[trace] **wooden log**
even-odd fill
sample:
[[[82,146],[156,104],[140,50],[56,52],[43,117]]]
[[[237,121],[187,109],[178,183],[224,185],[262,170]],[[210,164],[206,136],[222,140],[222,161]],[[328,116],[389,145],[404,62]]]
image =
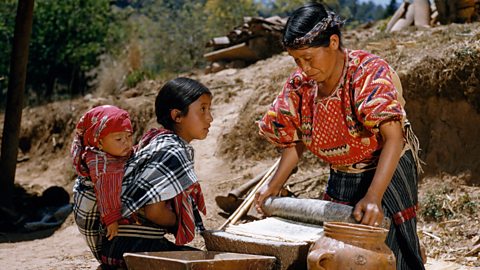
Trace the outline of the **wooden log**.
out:
[[[258,182],[235,212],[220,226],[218,230],[223,230],[227,225],[231,224],[235,224],[248,210],[252,204],[254,200],[255,194],[260,188],[261,187],[272,178],[280,162],[280,159],[278,159],[267,172],[259,182]]]
[[[223,46],[224,47],[229,46],[231,45],[230,40],[227,36],[222,36],[220,37],[215,37],[208,41],[206,45],[206,47],[214,47],[214,48]]]

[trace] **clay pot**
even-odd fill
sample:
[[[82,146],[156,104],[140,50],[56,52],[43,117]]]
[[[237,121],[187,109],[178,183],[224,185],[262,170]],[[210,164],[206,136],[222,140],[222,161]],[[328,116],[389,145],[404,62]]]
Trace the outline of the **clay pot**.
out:
[[[394,254],[385,243],[388,230],[382,228],[363,225],[340,222],[324,222],[324,235],[316,241],[316,243],[310,249],[307,260],[309,270],[343,270],[347,269],[356,270],[369,270],[373,269],[380,270],[396,270],[396,262]]]

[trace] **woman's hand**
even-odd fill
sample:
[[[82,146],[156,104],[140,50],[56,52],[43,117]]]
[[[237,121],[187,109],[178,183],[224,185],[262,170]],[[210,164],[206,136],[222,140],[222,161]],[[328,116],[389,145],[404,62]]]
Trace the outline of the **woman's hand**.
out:
[[[261,208],[264,202],[268,197],[273,196],[277,196],[280,192],[284,184],[292,172],[296,167],[299,160],[303,153],[304,149],[303,143],[299,142],[295,146],[287,148],[283,150],[281,155],[280,162],[276,171],[270,181],[266,183],[259,189],[255,195],[255,206],[258,212],[263,214],[264,213]]]
[[[114,222],[107,226],[107,235],[106,233],[107,239],[111,241],[114,237],[118,235],[118,228],[119,226],[117,221]]]
[[[278,195],[281,189],[281,185],[280,188],[278,188],[267,184],[265,185],[264,185],[256,192],[254,201],[256,209],[259,213],[264,214],[265,214],[262,209],[262,206],[266,199],[269,197]]]
[[[381,124],[379,128],[384,144],[379,159],[378,165],[369,188],[366,194],[356,205],[353,214],[355,219],[363,224],[378,226],[382,223],[384,215],[381,204],[384,194],[390,183],[398,163],[404,145],[402,127],[400,121],[389,121]]]
[[[379,226],[382,224],[384,216],[381,204],[382,198],[377,198],[367,195],[363,198],[356,204],[353,212],[353,216],[357,222],[366,225],[375,226]]]

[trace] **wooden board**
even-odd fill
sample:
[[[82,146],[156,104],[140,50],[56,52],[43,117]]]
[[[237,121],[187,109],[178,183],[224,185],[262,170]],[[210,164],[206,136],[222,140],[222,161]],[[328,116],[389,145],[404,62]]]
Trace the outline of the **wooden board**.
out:
[[[241,60],[250,61],[255,61],[260,59],[256,53],[248,46],[246,42],[244,42],[230,47],[218,50],[208,53],[204,54],[204,56],[208,61],[212,62],[224,60],[223,61]]]
[[[129,270],[156,270],[160,269],[177,270],[187,270],[191,269],[200,270],[230,270],[234,269],[257,270],[269,270],[273,268],[276,258],[271,256],[266,256],[246,254],[223,252],[199,251],[170,251],[168,252],[152,252],[130,253],[125,253],[124,257]]]

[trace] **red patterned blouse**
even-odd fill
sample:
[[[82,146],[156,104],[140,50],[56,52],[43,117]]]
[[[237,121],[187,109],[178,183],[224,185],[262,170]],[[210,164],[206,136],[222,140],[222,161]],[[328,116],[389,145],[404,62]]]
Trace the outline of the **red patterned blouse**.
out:
[[[290,147],[301,141],[318,157],[334,166],[351,166],[360,162],[363,167],[377,163],[382,143],[378,127],[385,120],[402,120],[405,116],[405,112],[397,97],[397,90],[392,81],[392,70],[386,62],[373,54],[358,50],[345,50],[345,63],[340,80],[335,89],[329,97],[317,97],[317,85],[315,81],[309,78],[299,69],[291,74],[282,91],[275,100],[264,117],[259,122],[260,134],[272,143],[280,147]]]

